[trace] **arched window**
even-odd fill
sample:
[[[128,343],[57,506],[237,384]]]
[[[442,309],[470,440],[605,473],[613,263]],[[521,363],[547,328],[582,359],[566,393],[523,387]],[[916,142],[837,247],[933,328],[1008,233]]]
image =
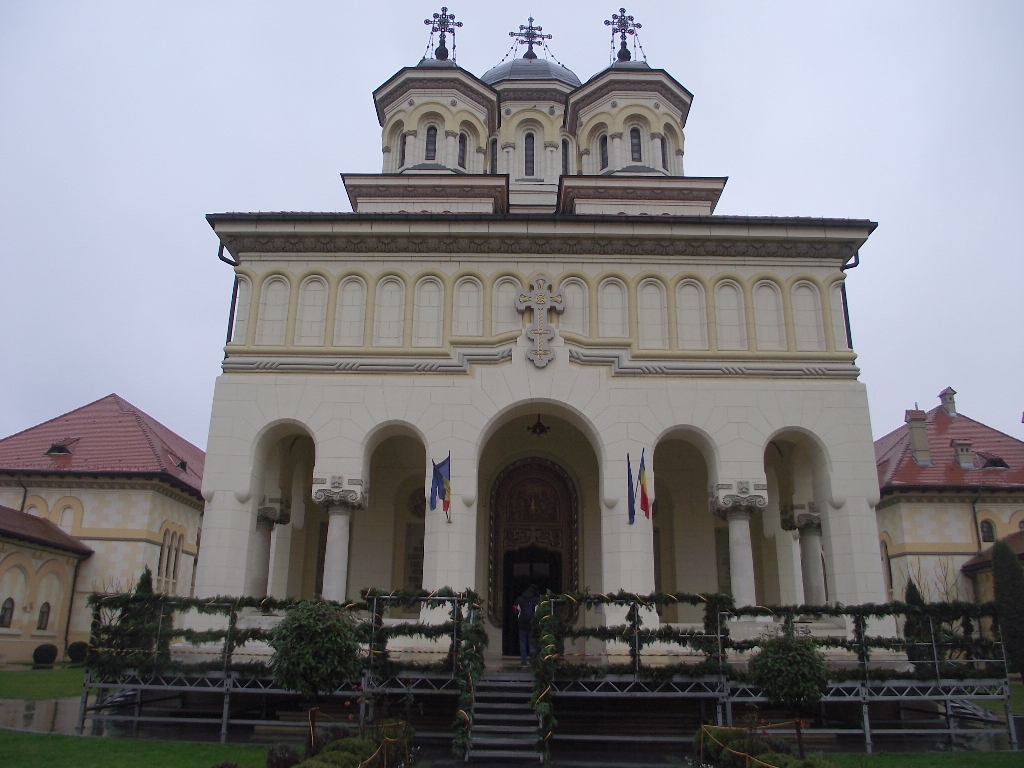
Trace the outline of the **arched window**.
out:
[[[435,278],[424,278],[417,285],[415,294],[412,343],[414,347],[440,347],[442,340],[443,302],[443,288],[440,282]]]
[[[1018,530],[1020,531],[1024,531],[1024,520],[1023,520],[1018,523]]]
[[[179,573],[180,558],[183,545],[184,536],[185,535],[178,533],[173,555],[173,565],[171,575],[175,585],[174,591],[176,592],[176,584]]]
[[[776,284],[770,281],[761,281],[754,287],[754,308],[757,349],[767,351],[781,351],[786,349],[786,338],[781,294]]]
[[[364,327],[366,292],[364,282],[360,279],[353,276],[344,280],[341,284],[338,291],[335,320],[334,339],[334,346],[362,346],[364,339]]]
[[[324,342],[326,312],[327,286],[324,280],[316,277],[312,277],[303,282],[300,288],[294,344],[302,346],[322,346]]]
[[[601,169],[603,170],[607,168],[609,164],[608,141],[607,135],[602,135],[599,140],[599,146]]]
[[[740,287],[732,281],[721,281],[715,288],[715,314],[717,333],[717,342],[719,350],[744,350],[748,348],[743,296]]]
[[[453,336],[482,336],[482,288],[479,282],[473,278],[463,278],[455,286],[453,313]]]
[[[816,288],[807,282],[800,282],[793,287],[792,294],[793,321],[796,340],[796,347],[798,351],[825,351],[825,346],[821,307],[818,293]]]
[[[374,333],[373,342],[375,346],[392,347],[401,347],[403,342],[404,310],[405,299],[404,294],[404,284],[398,279],[394,277],[385,278],[378,286],[377,290],[374,317]]]
[[[465,133],[460,133],[458,139],[458,165],[462,168],[466,168],[467,137]]]
[[[9,597],[5,599],[0,607],[0,628],[10,628],[12,624],[15,604],[13,598]]]
[[[995,527],[991,520],[984,520],[979,524],[982,542],[990,543],[995,541]]]
[[[535,141],[533,132],[527,132],[524,140],[525,148],[525,177],[533,177],[535,174]]]
[[[692,280],[684,280],[678,285],[676,293],[677,315],[677,331],[679,348],[683,350],[706,350],[708,345],[705,294],[702,286],[699,282]]]
[[[156,572],[157,581],[156,588],[158,592],[163,592],[163,581],[166,559],[167,561],[169,543],[171,534],[170,531],[165,529],[163,534]]]
[[[37,620],[37,625],[36,629],[39,631],[47,630],[49,622],[51,609],[49,602],[44,602],[40,607]]]
[[[668,349],[667,307],[664,289],[661,283],[655,280],[647,280],[640,285],[638,296],[638,317],[639,347],[645,349]]]
[[[599,336],[603,338],[623,338],[628,337],[628,307],[625,286],[617,280],[610,279],[603,282],[599,289],[598,303],[599,319]]]
[[[264,282],[257,323],[256,344],[263,345],[283,345],[285,341],[290,290],[288,283],[283,277],[276,276]]]
[[[589,306],[587,286],[581,280],[575,279],[569,279],[562,283],[561,288],[565,297],[565,308],[559,319],[559,326],[561,330],[579,334],[583,336],[589,336]]]
[[[73,528],[74,520],[74,511],[72,507],[66,506],[61,511],[59,521],[59,527],[66,533],[71,533]]]
[[[569,175],[569,143],[567,139],[562,139],[561,144],[561,175]]]
[[[893,584],[891,560],[889,554],[887,543],[881,540],[880,544],[881,556],[883,567],[883,574],[885,581],[886,595],[888,600],[891,600],[893,595]]]
[[[663,169],[667,171],[669,169],[668,160],[668,153],[669,147],[666,139],[663,135],[660,139],[662,164]]]
[[[497,174],[497,159],[498,148],[496,139],[492,139],[490,143],[490,174]]]
[[[399,144],[398,167],[401,168],[405,166],[406,162],[406,145],[407,141],[405,132],[401,132],[399,135]]]
[[[425,154],[425,160],[436,160],[437,135],[437,127],[432,125],[427,128]]]
[[[246,343],[251,300],[251,283],[246,277],[239,277],[236,297],[234,325],[231,339],[231,343],[238,344]]]
[[[509,331],[522,329],[522,323],[521,316],[516,307],[516,300],[521,288],[520,284],[514,278],[503,278],[494,286],[492,298],[492,335],[497,335]]]
[[[641,132],[639,128],[633,126],[630,130],[631,160],[636,163],[642,162]]]
[[[844,351],[849,349],[849,345],[847,333],[841,282],[837,282],[832,285],[829,291],[830,307],[834,344],[835,351]]]

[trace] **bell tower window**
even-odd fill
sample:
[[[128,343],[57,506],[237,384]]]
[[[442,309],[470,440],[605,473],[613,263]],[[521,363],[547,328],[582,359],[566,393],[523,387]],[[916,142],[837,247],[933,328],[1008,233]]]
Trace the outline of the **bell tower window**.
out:
[[[599,142],[600,157],[601,169],[603,170],[607,168],[609,164],[608,145],[608,139],[607,135],[601,135]]]
[[[642,162],[641,136],[639,128],[634,127],[630,131],[631,155],[632,161],[638,163]]]
[[[490,159],[489,161],[490,165],[489,170],[490,174],[497,174],[497,139],[492,139],[490,143]]]
[[[436,126],[430,126],[427,130],[426,139],[425,160],[436,160],[437,130]]]
[[[406,162],[406,137],[404,134],[400,134],[399,139],[399,150],[398,167],[401,168],[405,166]]]
[[[561,171],[562,175],[569,175],[569,143],[567,139],[562,139],[561,144]]]
[[[466,160],[467,138],[466,133],[460,133],[458,140],[458,165],[462,168],[466,169]]]
[[[535,175],[535,166],[534,155],[535,141],[533,132],[525,134],[525,176],[532,177]]]
[[[666,140],[664,136],[660,137],[661,150],[662,166],[664,170],[668,171],[668,148]]]

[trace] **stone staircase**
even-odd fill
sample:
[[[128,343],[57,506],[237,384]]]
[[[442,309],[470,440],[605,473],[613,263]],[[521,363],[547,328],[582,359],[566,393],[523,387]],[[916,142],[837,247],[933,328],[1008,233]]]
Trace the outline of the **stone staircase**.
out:
[[[529,672],[489,672],[484,674],[477,686],[472,718],[471,743],[467,761],[499,760],[542,761],[542,757],[535,749],[538,732],[538,722],[530,704],[533,687],[533,677]]]

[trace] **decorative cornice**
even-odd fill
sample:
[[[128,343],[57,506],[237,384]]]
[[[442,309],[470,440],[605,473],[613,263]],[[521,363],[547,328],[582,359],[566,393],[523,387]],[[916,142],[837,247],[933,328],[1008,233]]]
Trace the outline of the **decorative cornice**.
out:
[[[467,374],[472,364],[498,364],[512,359],[512,345],[489,349],[456,349],[450,358],[385,358],[365,357],[361,358],[343,357],[227,357],[222,364],[223,372],[245,372],[268,371],[308,373],[418,373]]]
[[[954,491],[944,492],[938,489],[930,492],[922,492],[918,490],[904,492],[894,491],[891,487],[883,490],[882,498],[875,507],[877,511],[903,503],[936,504],[962,504],[969,505],[973,502],[986,505],[1004,504],[1011,506],[1016,506],[1024,504],[1024,494],[1019,490],[1009,491],[1004,494],[993,490],[986,491],[980,498],[977,492],[967,493]]]
[[[327,511],[337,510],[350,512],[366,508],[368,500],[367,492],[353,489],[320,489],[313,492],[313,500]]]
[[[553,102],[561,105],[565,104],[568,91],[563,91],[553,88],[503,88],[499,91],[501,106],[510,103],[528,102],[532,103],[541,102]]]
[[[566,125],[571,129],[575,128],[580,112],[590,105],[599,101],[615,92],[625,92],[630,93],[639,92],[656,94],[673,107],[682,115],[684,123],[689,110],[689,104],[670,88],[668,84],[660,80],[641,79],[637,78],[626,82],[620,79],[612,79],[580,97],[570,97],[566,117]]]
[[[573,346],[569,350],[569,361],[582,365],[610,365],[614,376],[658,375],[663,376],[743,376],[799,378],[805,377],[855,379],[859,377],[859,369],[851,363],[812,363],[777,361],[717,361],[710,359],[671,361],[646,361],[634,360],[628,350],[602,349],[586,349]]]
[[[226,247],[236,258],[243,253],[284,254],[335,253],[384,254],[469,254],[635,256],[668,257],[680,256],[777,260],[795,258],[845,260],[852,258],[857,250],[857,243],[849,240],[759,240],[728,238],[692,238],[587,236],[577,237],[570,235],[457,234],[373,235],[338,233],[278,236],[264,235],[235,235],[225,232],[220,236]]]
[[[460,94],[484,110],[487,116],[486,124],[489,134],[497,131],[498,111],[497,99],[481,89],[475,89],[457,77],[453,78],[444,78],[436,77],[404,77],[388,91],[380,95],[374,94],[374,98],[380,125],[384,125],[386,121],[384,114],[391,104],[400,99],[410,90],[452,90]]]
[[[204,509],[204,502],[195,496],[181,492],[160,482],[154,482],[148,478],[135,480],[127,478],[119,479],[93,478],[72,473],[63,473],[58,476],[31,470],[27,470],[10,476],[0,475],[0,487],[21,487],[17,475],[31,488],[39,490],[56,489],[123,490],[154,492],[201,513]]]

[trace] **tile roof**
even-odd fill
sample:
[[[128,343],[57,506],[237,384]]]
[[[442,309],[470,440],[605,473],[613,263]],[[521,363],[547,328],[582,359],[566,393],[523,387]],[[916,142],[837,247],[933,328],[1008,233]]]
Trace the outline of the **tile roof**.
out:
[[[0,440],[0,473],[126,476],[156,476],[199,499],[205,458],[204,452],[116,394],[111,394],[92,403],[6,438]]]
[[[991,565],[994,544],[985,550],[967,561],[960,569],[968,572],[979,570]],[[1020,559],[1024,560],[1024,530],[1010,534],[1003,539],[1018,556]]]
[[[43,518],[21,512],[5,506],[0,506],[0,536],[58,549],[87,557],[94,551],[77,539],[61,530],[58,526]]]
[[[961,488],[1024,490],[1024,442],[974,420],[960,413],[952,417],[941,405],[926,413],[926,429],[932,466],[921,466],[913,459],[909,429],[906,424],[875,441],[874,445],[879,484],[883,495],[903,487],[944,489]],[[975,468],[962,468],[954,457],[953,440],[970,441],[976,454]],[[1009,468],[982,468],[985,462],[994,458],[1003,459]]]

